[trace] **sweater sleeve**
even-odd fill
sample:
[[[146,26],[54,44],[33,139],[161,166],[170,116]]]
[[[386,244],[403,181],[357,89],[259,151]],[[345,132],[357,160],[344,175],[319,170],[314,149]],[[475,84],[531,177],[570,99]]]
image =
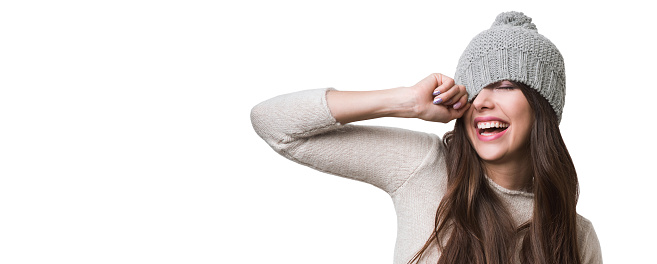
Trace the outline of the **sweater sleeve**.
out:
[[[326,101],[326,93],[328,89],[317,89],[304,91],[278,96],[256,105],[251,112],[251,120],[256,133],[266,141],[276,152],[293,161],[320,171],[369,183],[384,190],[391,195],[411,177],[429,155],[431,148],[442,148],[442,144],[436,135],[395,128],[355,125],[341,125],[331,114]]]
[[[579,239],[580,245],[579,245],[582,264],[603,264],[600,244],[596,233],[591,222],[587,219],[578,215],[582,219],[581,224]]]

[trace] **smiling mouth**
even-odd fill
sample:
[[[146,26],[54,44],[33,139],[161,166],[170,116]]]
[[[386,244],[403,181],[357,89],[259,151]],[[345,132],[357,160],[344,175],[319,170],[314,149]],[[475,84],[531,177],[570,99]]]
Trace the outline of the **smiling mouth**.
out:
[[[482,136],[493,136],[507,130],[510,125],[507,123],[499,121],[487,121],[483,122],[478,122],[476,125],[478,134]]]

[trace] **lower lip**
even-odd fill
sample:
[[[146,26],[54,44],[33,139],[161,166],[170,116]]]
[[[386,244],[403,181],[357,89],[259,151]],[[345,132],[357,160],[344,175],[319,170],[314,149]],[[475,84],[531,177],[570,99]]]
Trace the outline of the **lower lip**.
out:
[[[477,136],[480,141],[491,141],[499,138],[503,136],[510,128],[507,128],[501,132],[493,135],[488,136],[482,135],[477,130]]]

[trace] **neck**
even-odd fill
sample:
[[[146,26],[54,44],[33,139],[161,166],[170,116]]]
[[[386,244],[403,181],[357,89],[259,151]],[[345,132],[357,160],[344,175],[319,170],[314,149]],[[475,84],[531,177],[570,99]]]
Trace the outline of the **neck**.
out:
[[[502,163],[488,162],[484,161],[485,170],[489,178],[502,187],[511,190],[520,190],[527,189],[531,186],[532,180],[532,173],[529,158],[525,159],[517,159],[512,161],[500,162]]]

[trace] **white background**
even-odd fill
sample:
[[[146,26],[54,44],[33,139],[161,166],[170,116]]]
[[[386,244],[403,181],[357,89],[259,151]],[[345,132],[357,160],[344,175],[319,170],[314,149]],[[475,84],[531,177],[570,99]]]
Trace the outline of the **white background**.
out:
[[[546,1],[542,3],[482,1],[322,1],[130,1],[4,1],[0,6],[0,263],[391,263],[393,253],[396,221],[391,201],[385,193],[369,185],[316,172],[279,157],[253,132],[248,115],[252,106],[275,95],[312,88],[334,87],[341,90],[370,90],[412,85],[434,71],[453,75],[459,55],[473,36],[490,26],[498,12],[519,10],[532,17],[539,30],[559,47],[567,63],[567,98],[561,130],[579,174],[581,193],[577,211],[592,221],[598,234],[606,263],[643,263],[654,260],[655,212],[654,124],[655,72],[655,10],[637,1],[613,2]],[[387,118],[368,122],[442,134],[453,125]]]

